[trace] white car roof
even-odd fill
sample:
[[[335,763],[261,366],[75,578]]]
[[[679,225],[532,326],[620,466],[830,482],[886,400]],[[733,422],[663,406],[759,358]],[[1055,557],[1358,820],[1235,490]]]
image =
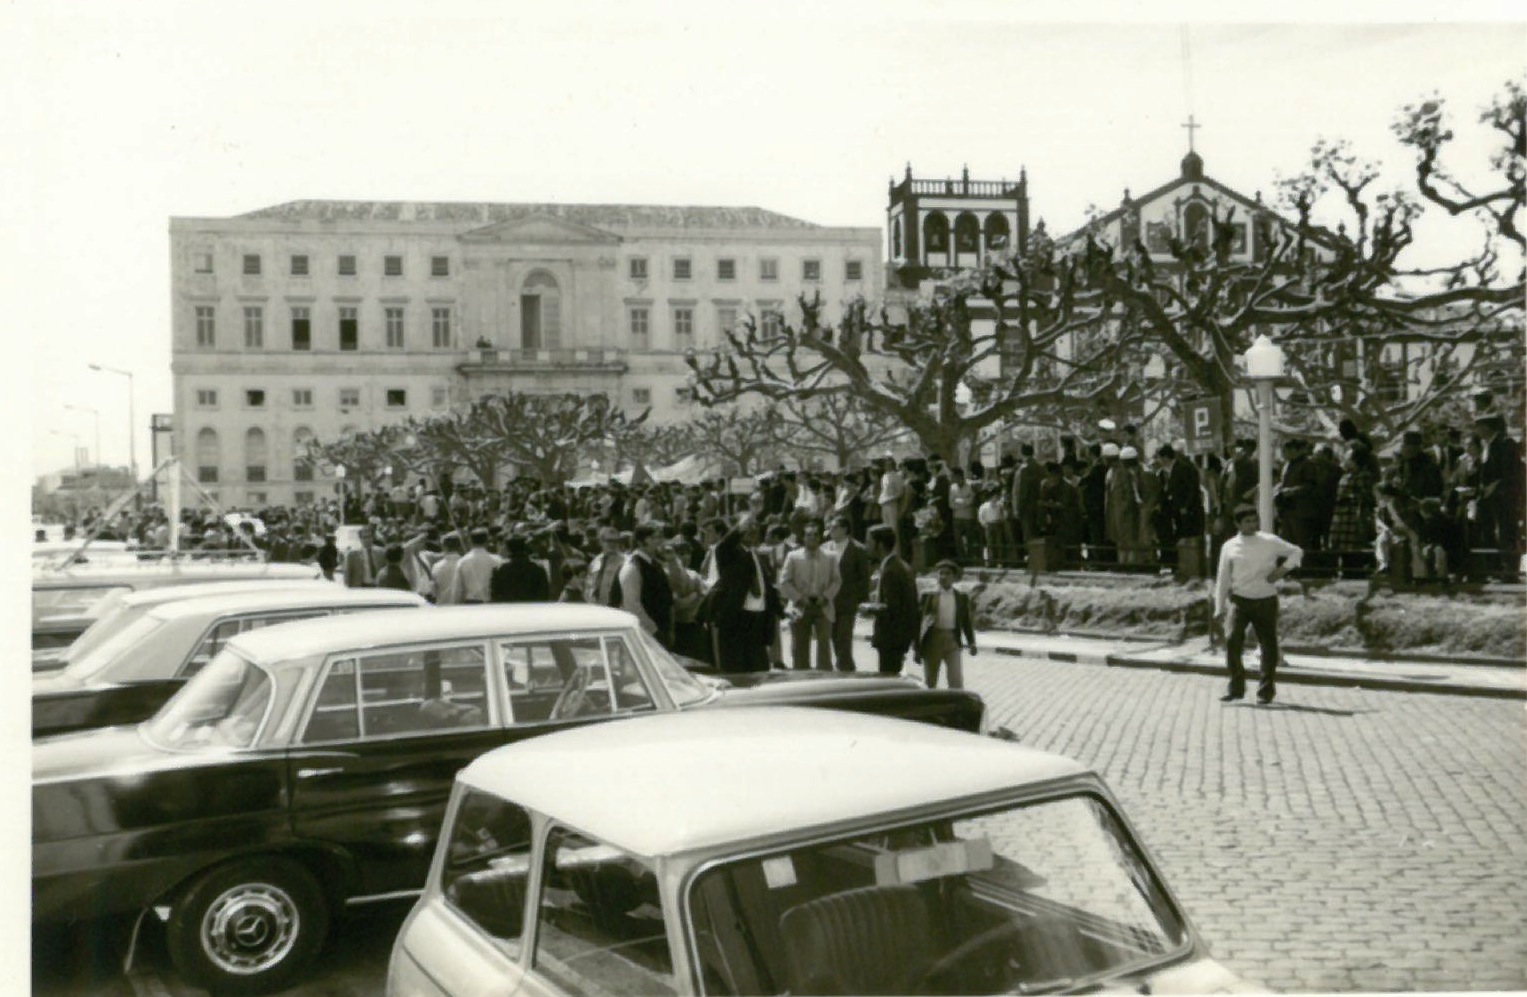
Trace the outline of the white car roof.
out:
[[[254,578],[318,578],[322,574],[315,565],[250,561],[151,561],[145,562],[73,565],[60,569],[35,570],[31,583],[36,588],[113,586],[145,587],[227,579]]]
[[[268,589],[344,589],[340,583],[321,578],[279,578],[256,577],[250,578],[163,586],[126,593],[120,597],[120,605],[142,609],[177,600]]]
[[[765,707],[697,710],[595,724],[519,742],[482,755],[457,776],[461,782],[548,815],[608,843],[649,858],[675,854],[970,797],[1087,773],[1088,769],[1072,759],[978,735],[900,719],[823,709]]]
[[[284,659],[309,657],[399,644],[506,635],[635,627],[635,617],[621,610],[596,605],[572,603],[517,603],[439,607],[423,613],[385,610],[318,621],[303,621],[235,636],[227,646],[257,662],[273,666]]]
[[[150,615],[168,620],[192,616],[209,617],[239,613],[324,607],[342,607],[356,605],[389,606],[424,606],[429,604],[423,597],[413,592],[388,588],[350,588],[330,584],[295,589],[271,584],[267,588],[170,601],[154,608]]]

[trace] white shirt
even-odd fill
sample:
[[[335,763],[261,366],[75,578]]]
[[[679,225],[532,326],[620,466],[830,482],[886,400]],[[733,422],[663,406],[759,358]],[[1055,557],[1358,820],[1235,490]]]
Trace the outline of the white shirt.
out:
[[[1303,549],[1271,533],[1260,531],[1249,536],[1238,533],[1224,544],[1219,559],[1215,592],[1215,612],[1224,613],[1231,595],[1249,599],[1264,599],[1276,595],[1276,585],[1267,580],[1267,575],[1277,567],[1279,558],[1286,558],[1285,567],[1291,570],[1299,566],[1302,560]]]
[[[941,588],[938,593],[938,603],[936,625],[938,629],[952,630],[956,628],[956,600],[954,590],[945,590]]]

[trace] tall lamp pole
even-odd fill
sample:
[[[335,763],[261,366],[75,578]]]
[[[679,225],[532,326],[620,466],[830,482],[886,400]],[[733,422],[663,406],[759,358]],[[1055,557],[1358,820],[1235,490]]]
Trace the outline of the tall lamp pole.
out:
[[[1255,384],[1257,392],[1258,430],[1258,509],[1261,531],[1272,532],[1274,527],[1272,428],[1271,418],[1274,401],[1274,383],[1284,376],[1284,355],[1281,349],[1264,334],[1258,336],[1244,355],[1247,378]]]
[[[131,371],[90,362],[89,368],[93,370],[113,373],[124,376],[128,379],[129,409],[129,429],[130,463],[134,484],[138,483],[138,466],[136,460],[136,427],[134,376]]]
[[[99,411],[95,408],[70,404],[66,404],[64,408],[68,410],[90,413],[94,418],[95,437],[94,463],[98,467],[104,465],[100,445],[100,424]]]

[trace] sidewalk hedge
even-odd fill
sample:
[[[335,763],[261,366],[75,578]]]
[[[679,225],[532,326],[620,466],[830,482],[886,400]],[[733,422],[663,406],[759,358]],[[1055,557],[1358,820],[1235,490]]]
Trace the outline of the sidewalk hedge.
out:
[[[1478,656],[1527,661],[1527,599],[1518,594],[1475,591],[1452,593],[1369,593],[1366,584],[1353,582],[1301,585],[1288,581],[1282,584],[1280,635],[1285,644],[1364,654],[1399,653]],[[978,627],[1178,639],[1205,635],[1208,629],[1210,589],[1207,583],[1180,584],[1166,578],[1088,580],[1043,580],[1033,588],[1024,580],[997,580],[973,584]]]

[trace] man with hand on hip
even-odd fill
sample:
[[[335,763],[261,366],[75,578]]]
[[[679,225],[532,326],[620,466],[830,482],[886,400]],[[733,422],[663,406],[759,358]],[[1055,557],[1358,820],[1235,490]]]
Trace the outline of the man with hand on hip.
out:
[[[937,686],[941,665],[947,665],[949,689],[963,689],[961,639],[972,655],[976,654],[972,609],[969,595],[952,587],[961,570],[956,562],[946,559],[936,565],[938,588],[921,596],[919,637],[913,659],[923,662],[927,685],[931,689]]]
[[[1257,699],[1260,704],[1270,704],[1276,695],[1275,679],[1279,653],[1277,638],[1278,606],[1276,582],[1300,565],[1304,550],[1272,533],[1259,531],[1259,515],[1255,506],[1241,505],[1235,509],[1234,518],[1238,532],[1221,549],[1215,586],[1215,621],[1223,621],[1230,686],[1221,700],[1228,703],[1245,697],[1245,675],[1242,658],[1247,624],[1253,628],[1260,646],[1261,670]]]

